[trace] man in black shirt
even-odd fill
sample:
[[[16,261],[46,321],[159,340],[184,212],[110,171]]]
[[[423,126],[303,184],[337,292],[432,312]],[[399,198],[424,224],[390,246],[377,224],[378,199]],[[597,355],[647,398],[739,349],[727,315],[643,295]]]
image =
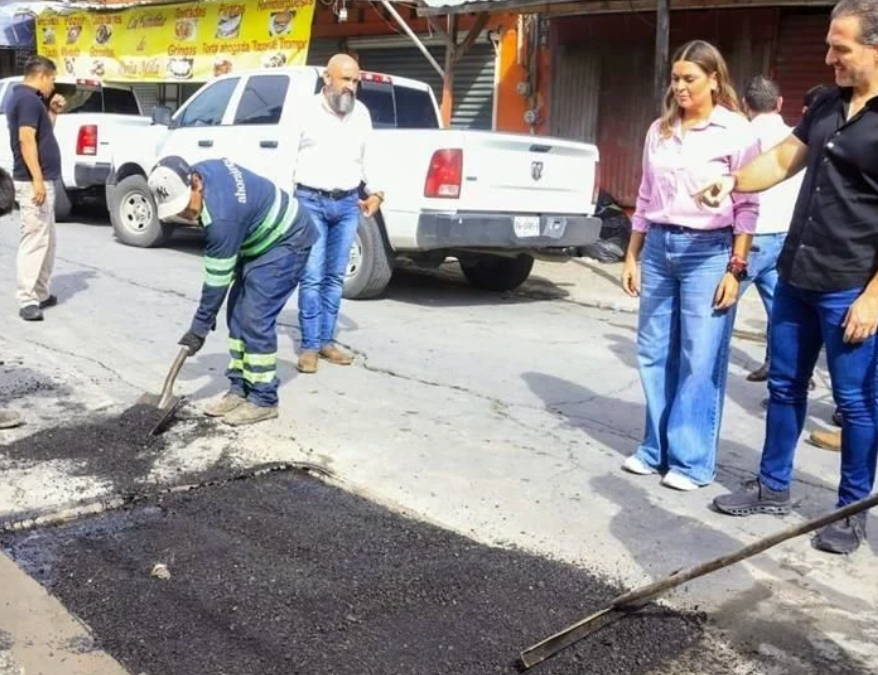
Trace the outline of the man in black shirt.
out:
[[[724,514],[743,516],[759,513],[786,514],[791,510],[790,489],[795,449],[806,417],[808,383],[821,348],[825,346],[834,397],[843,417],[839,507],[869,496],[874,483],[878,448],[878,405],[876,387],[878,308],[878,0],[841,0],[834,9],[827,39],[826,63],[834,68],[836,84],[818,97],[788,139],[732,175],[722,177],[699,193],[705,204],[712,207],[732,192],[750,193],[764,191],[807,167],[790,229],[778,262],[779,282],[771,319],[769,393],[766,436],[758,479],[745,484],[738,492],[716,498],[713,505]],[[815,539],[815,546],[828,552],[849,553],[857,549],[866,533],[865,512],[824,528]]]
[[[60,95],[54,95],[56,69],[53,62],[43,56],[33,56],[25,63],[23,82],[15,87],[6,108],[14,164],[13,175],[17,199],[21,212],[20,239],[17,260],[17,298],[20,308],[20,316],[27,321],[43,320],[42,310],[57,303],[56,297],[50,294],[49,283],[54,263],[55,251],[54,182],[61,178],[61,157],[53,127],[56,115],[60,113],[66,102]]]

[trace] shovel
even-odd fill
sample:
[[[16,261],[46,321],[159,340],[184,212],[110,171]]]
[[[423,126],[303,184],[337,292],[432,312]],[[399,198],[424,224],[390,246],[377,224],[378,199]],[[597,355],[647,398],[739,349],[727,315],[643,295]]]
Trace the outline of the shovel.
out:
[[[185,397],[173,396],[173,390],[176,379],[185,361],[189,355],[189,348],[184,346],[180,350],[171,367],[166,377],[162,391],[159,395],[146,393],[138,400],[138,404],[157,408],[163,413],[150,432],[151,437],[161,433],[168,425],[183,402]]]
[[[848,517],[878,506],[878,494],[874,494],[830,513],[787,528],[773,535],[758,540],[731,553],[677,572],[660,580],[633,590],[617,597],[607,606],[602,609],[521,652],[518,670],[522,672],[542,662],[604,627],[642,608],[659,596],[689,581],[714,572],[751,557],[792,538],[806,534]]]

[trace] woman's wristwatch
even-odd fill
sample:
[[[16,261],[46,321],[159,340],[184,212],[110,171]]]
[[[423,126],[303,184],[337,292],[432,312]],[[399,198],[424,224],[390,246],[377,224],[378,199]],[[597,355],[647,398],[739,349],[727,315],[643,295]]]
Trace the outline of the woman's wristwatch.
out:
[[[746,260],[736,255],[733,255],[728,263],[726,271],[731,274],[740,282],[744,281],[747,278],[748,264]]]

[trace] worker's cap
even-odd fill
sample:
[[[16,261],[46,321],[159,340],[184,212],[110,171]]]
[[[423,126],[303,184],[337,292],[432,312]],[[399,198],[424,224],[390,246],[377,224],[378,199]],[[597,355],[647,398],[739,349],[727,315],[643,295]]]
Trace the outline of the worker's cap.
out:
[[[191,199],[190,189],[192,169],[184,159],[178,156],[169,156],[160,160],[150,173],[148,184],[157,205],[157,215],[160,220],[165,220],[178,215],[188,207]]]

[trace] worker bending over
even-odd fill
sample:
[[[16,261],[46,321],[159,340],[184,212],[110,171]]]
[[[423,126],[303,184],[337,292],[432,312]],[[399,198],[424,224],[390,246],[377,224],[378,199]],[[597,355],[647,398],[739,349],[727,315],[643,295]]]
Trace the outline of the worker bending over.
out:
[[[217,402],[208,406],[205,412],[235,427],[277,417],[278,396],[276,323],[278,317],[302,276],[311,247],[319,235],[306,209],[301,208],[297,199],[268,180],[226,159],[205,160],[190,166],[180,157],[173,156],[162,159],[150,174],[149,185],[155,199],[160,221],[175,218],[196,222],[203,228],[205,243],[205,276],[200,303],[189,330],[179,341],[193,355],[201,349],[228,292],[227,321],[229,331],[231,360],[226,374],[231,383],[230,390]]]

